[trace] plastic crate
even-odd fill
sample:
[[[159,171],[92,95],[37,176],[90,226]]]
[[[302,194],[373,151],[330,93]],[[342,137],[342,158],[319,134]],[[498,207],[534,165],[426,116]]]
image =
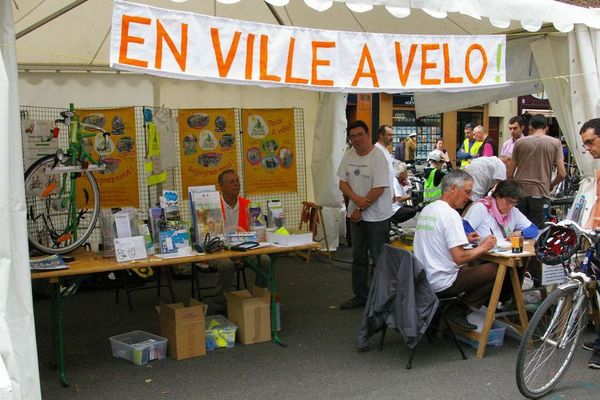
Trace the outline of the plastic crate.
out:
[[[137,365],[145,365],[150,361],[155,359],[160,360],[165,358],[167,353],[167,339],[163,337],[139,330],[134,331],[114,336],[109,338],[113,356],[117,358],[121,358],[132,362]]]
[[[486,346],[492,346],[499,347],[503,345],[506,328],[507,327],[501,326],[495,322],[494,322],[488,336],[488,338]],[[478,348],[479,342],[476,340],[464,337],[457,332],[457,338],[461,341],[467,344],[476,349]]]
[[[206,316],[205,325],[205,330],[206,350],[211,351],[217,348],[231,348],[235,346],[235,336],[238,327],[232,322],[220,315]]]

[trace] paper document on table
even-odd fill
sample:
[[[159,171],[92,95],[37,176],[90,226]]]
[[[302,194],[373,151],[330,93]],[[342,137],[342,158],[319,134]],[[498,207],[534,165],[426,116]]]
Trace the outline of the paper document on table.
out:
[[[501,239],[497,241],[496,246],[496,247],[500,248],[509,249],[512,247],[511,241]]]

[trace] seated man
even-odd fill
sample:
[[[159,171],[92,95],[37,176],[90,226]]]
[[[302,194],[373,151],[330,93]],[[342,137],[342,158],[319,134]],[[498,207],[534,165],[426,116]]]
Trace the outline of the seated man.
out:
[[[224,221],[225,233],[240,232],[245,232],[249,231],[249,213],[248,209],[250,202],[249,200],[240,196],[240,182],[239,177],[234,170],[229,169],[221,173],[218,178],[218,184],[221,195],[221,205]],[[250,258],[252,263],[257,259],[254,257],[237,257],[235,258],[218,259],[209,262],[209,266],[217,270],[217,276],[215,288],[214,311],[220,312],[225,310],[225,301],[224,292],[229,290],[233,279],[235,270],[243,268],[245,258]],[[264,271],[268,271],[270,259],[265,255],[260,255],[261,266]],[[266,287],[268,282],[261,276],[257,273],[255,286]]]
[[[464,230],[462,218],[456,210],[462,208],[469,199],[473,185],[473,178],[463,170],[453,170],[443,177],[442,184],[442,194],[440,198],[427,206],[422,210],[418,219],[414,241],[414,253],[418,260],[424,265],[430,285],[439,296],[450,296],[464,293],[462,300],[466,305],[477,309],[488,303],[496,276],[497,266],[492,263],[473,265],[466,265],[495,246],[496,240],[493,235],[488,235],[473,249],[464,249],[469,242],[478,240],[479,236],[476,232],[470,233],[468,239]],[[464,329],[473,330],[477,327],[466,320],[468,307],[458,305],[448,310],[447,317]]]
[[[391,222],[399,224],[412,218],[416,215],[417,211],[415,207],[406,204],[406,201],[411,200],[412,196],[409,188],[408,188],[400,182],[405,182],[408,176],[408,173],[406,164],[402,162],[394,162],[395,176],[393,183],[394,187],[394,200],[392,203],[392,208],[393,214],[391,218]]]

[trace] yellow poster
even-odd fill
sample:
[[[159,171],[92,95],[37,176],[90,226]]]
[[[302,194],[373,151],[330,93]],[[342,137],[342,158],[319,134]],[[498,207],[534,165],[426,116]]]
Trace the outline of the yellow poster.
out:
[[[242,114],[243,138],[243,151],[245,186],[245,194],[253,194],[292,192],[297,192],[296,156],[294,114],[293,109],[243,109]]]
[[[95,137],[84,139],[86,149],[96,160],[102,155],[105,166],[105,171],[93,173],[98,183],[100,194],[100,203],[102,208],[123,207],[139,207],[138,175],[137,162],[135,113],[133,107],[114,109],[90,110],[81,109],[76,111],[82,122],[98,126],[112,135],[105,137],[99,131]],[[91,190],[83,185],[78,185],[78,192],[85,190]],[[77,198],[82,198],[79,193]]]
[[[237,151],[235,117],[233,109],[181,109],[178,116],[183,198],[188,198],[188,186],[217,185],[217,180],[220,173],[229,169],[238,170],[236,155]]]

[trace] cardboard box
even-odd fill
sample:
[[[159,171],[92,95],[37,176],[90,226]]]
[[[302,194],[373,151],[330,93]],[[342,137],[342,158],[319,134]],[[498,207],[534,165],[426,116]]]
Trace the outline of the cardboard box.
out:
[[[167,304],[160,304],[158,308],[160,319],[160,331],[162,336],[168,338],[168,353],[170,357],[179,360],[206,355],[205,338],[205,316],[207,305],[191,298],[188,307],[181,303]]]
[[[301,231],[295,230],[290,230],[288,235],[284,235],[273,232],[267,231],[267,241],[271,243],[289,246],[309,244],[313,242],[313,237],[312,232]]]
[[[260,291],[255,290],[254,294],[246,290],[231,292],[226,292],[228,315],[229,319],[238,326],[238,338],[241,343],[248,344],[271,341],[270,299],[270,293],[268,290]]]

